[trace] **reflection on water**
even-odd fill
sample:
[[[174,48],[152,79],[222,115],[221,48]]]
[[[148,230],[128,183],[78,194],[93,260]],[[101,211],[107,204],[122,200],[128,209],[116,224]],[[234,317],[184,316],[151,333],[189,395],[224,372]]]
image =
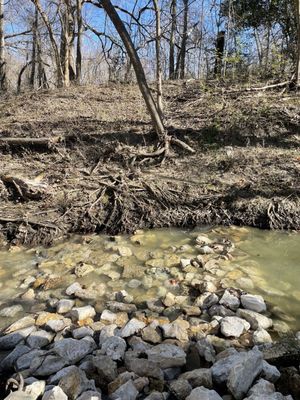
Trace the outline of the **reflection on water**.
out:
[[[262,231],[255,229],[231,227],[227,228],[218,228],[200,228],[190,231],[175,229],[164,229],[140,232],[132,236],[120,236],[112,238],[103,235],[97,236],[78,236],[47,249],[40,247],[32,249],[14,249],[0,251],[0,316],[3,308],[13,304],[21,304],[23,309],[15,314],[0,318],[0,328],[28,313],[42,310],[46,303],[50,304],[52,299],[65,297],[65,288],[75,281],[79,282],[86,290],[81,299],[76,300],[77,304],[93,303],[99,311],[104,308],[104,304],[112,292],[125,289],[138,303],[151,298],[163,296],[167,291],[179,289],[174,283],[187,279],[203,278],[204,271],[191,266],[184,274],[179,259],[192,259],[199,253],[195,247],[195,238],[203,232],[214,240],[230,239],[235,245],[233,260],[219,260],[219,270],[214,273],[223,285],[239,287],[249,292],[262,294],[269,304],[273,313],[272,317],[279,320],[283,326],[285,322],[293,329],[300,331],[300,236],[296,233]]]

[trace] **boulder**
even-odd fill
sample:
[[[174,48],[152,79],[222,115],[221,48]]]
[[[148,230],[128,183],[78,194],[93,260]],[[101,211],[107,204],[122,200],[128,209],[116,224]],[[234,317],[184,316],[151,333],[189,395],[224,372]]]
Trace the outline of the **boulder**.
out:
[[[192,387],[187,380],[181,379],[179,379],[174,381],[169,384],[169,388],[170,392],[174,395],[176,399],[180,400],[184,400],[190,394],[192,390]]]
[[[59,356],[66,360],[70,364],[75,364],[87,355],[97,348],[96,344],[92,338],[88,337],[79,340],[70,338],[66,338],[56,342],[54,345],[52,350]]]
[[[257,345],[267,343],[272,343],[272,339],[270,335],[265,329],[259,328],[253,334],[253,343]]]
[[[72,369],[60,379],[58,386],[65,392],[69,400],[73,400],[77,399],[80,394],[87,390],[96,390],[94,381],[87,379],[85,372],[77,367]]]
[[[259,328],[266,329],[268,329],[272,327],[273,323],[273,321],[269,318],[254,311],[243,309],[238,309],[237,312],[237,316],[244,319],[250,323],[251,327],[251,329],[255,330]]]
[[[96,355],[92,360],[94,367],[96,368],[99,375],[99,379],[104,382],[107,383],[114,381],[117,377],[118,373],[117,372],[117,363],[110,358],[110,357],[103,355]]]
[[[174,367],[181,366],[185,365],[186,361],[186,355],[182,348],[176,346],[171,344],[159,344],[146,351],[149,361],[152,361],[158,364],[160,368],[164,369]]]
[[[241,302],[244,308],[250,310],[260,313],[265,312],[266,310],[266,305],[264,300],[262,296],[258,295],[245,294],[241,296]]]

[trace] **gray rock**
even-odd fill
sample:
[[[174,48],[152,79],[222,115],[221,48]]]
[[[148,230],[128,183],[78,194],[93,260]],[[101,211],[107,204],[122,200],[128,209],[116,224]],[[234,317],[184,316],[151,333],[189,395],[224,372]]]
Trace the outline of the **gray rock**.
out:
[[[25,345],[17,345],[14,350],[7,355],[1,362],[0,367],[0,371],[3,371],[12,369],[17,360],[18,359],[22,356],[27,353],[32,349]]]
[[[211,370],[207,368],[199,368],[201,369],[197,369],[190,371],[186,372],[179,376],[179,379],[183,379],[188,380],[188,381],[193,388],[195,388],[201,386],[211,389],[213,387]]]
[[[12,324],[7,328],[3,331],[6,335],[10,333],[14,332],[18,330],[34,326],[35,322],[35,319],[31,316],[25,316]]]
[[[63,377],[67,375],[72,371],[77,369],[77,367],[72,365],[73,366],[70,366],[63,368],[53,375],[48,379],[48,384],[52,385],[56,385]]]
[[[35,357],[41,356],[45,354],[45,351],[37,349],[35,349],[28,352],[27,352],[18,358],[15,363],[15,368],[17,371],[21,371],[30,368],[32,361]]]
[[[238,297],[231,293],[229,289],[226,289],[221,299],[220,300],[220,304],[226,307],[231,309],[231,310],[235,311],[239,308],[240,304],[240,301]]]
[[[0,317],[8,317],[12,318],[16,316],[19,313],[24,311],[23,307],[20,305],[13,305],[8,307],[1,309],[0,312]]]
[[[274,384],[264,379],[259,379],[257,383],[249,390],[247,395],[249,396],[253,395],[260,396],[258,395],[262,396],[274,393],[275,392],[275,388]]]
[[[71,312],[71,316],[75,318],[77,321],[80,320],[84,320],[88,318],[93,318],[96,314],[95,310],[92,306],[88,305],[83,307],[73,308]]]
[[[166,400],[167,396],[167,394],[162,393],[155,391],[153,392],[148,396],[143,400]]]
[[[35,326],[31,326],[26,328],[15,331],[4,336],[0,337],[0,350],[7,350],[14,349],[18,344],[26,339],[32,332],[36,331],[36,327]]]
[[[257,345],[267,343],[272,343],[272,339],[270,335],[265,329],[259,328],[253,334],[253,343]]]
[[[50,320],[45,324],[45,328],[57,333],[58,332],[62,331],[64,329],[68,326],[70,326],[72,322],[70,319],[66,318],[60,318],[62,319]]]
[[[100,346],[105,342],[107,338],[115,336],[116,328],[117,330],[117,325],[113,324],[112,325],[108,325],[103,327],[100,332],[99,343]]]
[[[263,360],[263,367],[261,376],[267,380],[273,383],[274,383],[279,379],[281,375],[277,367],[269,364],[267,361]]]
[[[142,284],[142,282],[141,281],[136,279],[133,279],[129,281],[127,285],[129,288],[134,289],[135,289],[141,286]]]
[[[133,372],[137,374],[139,376],[144,377],[142,376],[151,377],[157,379],[162,380],[164,375],[161,369],[157,364],[155,361],[152,361],[145,358],[137,358],[137,355],[133,352],[127,352],[125,358],[125,365],[128,370]]]
[[[229,390],[236,400],[240,400],[244,398],[256,377],[261,373],[263,365],[263,356],[261,352],[256,350],[253,350],[246,353],[231,369],[228,377],[227,386]]]
[[[203,338],[199,340],[198,340],[196,344],[196,348],[198,351],[200,356],[204,358],[207,362],[214,362],[215,360],[216,352],[213,346],[209,341],[207,338]],[[201,386],[203,385],[198,385]]]
[[[225,384],[228,378],[230,372],[232,368],[236,365],[240,363],[245,357],[247,353],[239,353],[233,348],[224,351],[218,354],[215,360],[217,360],[211,368],[212,377],[215,384],[220,385]]]
[[[88,336],[93,337],[94,333],[93,329],[87,326],[83,326],[83,327],[78,328],[72,331],[72,334],[73,338],[79,340],[83,338]]]
[[[93,357],[92,361],[95,368],[96,368],[99,375],[100,380],[105,382],[108,383],[114,381],[117,377],[118,373],[117,372],[117,363],[110,358],[110,357],[102,355],[98,355],[94,357]]]
[[[232,316],[234,317],[226,317],[221,320],[221,331],[224,336],[229,337],[234,337],[238,338],[239,337],[246,331],[250,329],[250,324],[246,321],[241,318]]]
[[[176,367],[174,368],[168,368],[163,370],[164,378],[166,381],[170,381],[175,379],[178,378],[181,373],[181,369],[180,367]]]
[[[260,313],[266,311],[266,305],[264,300],[262,296],[258,295],[257,295],[246,294],[241,296],[241,302],[244,308],[250,310]]]
[[[186,399],[187,400],[222,400],[222,399],[218,394],[216,391],[207,389],[203,387],[199,387],[194,389],[193,389],[191,393]]]
[[[68,400],[68,398],[66,394],[64,393],[60,387],[57,386],[48,391],[43,395],[42,400]]]
[[[73,307],[75,303],[75,301],[67,299],[62,299],[57,303],[56,311],[60,314],[64,314],[70,311]]]
[[[139,393],[138,391],[131,380],[130,380],[118,388],[115,392],[111,394],[111,398],[114,400],[120,399],[121,400],[135,400],[137,397]]]
[[[84,371],[83,371],[77,367],[70,371],[60,379],[58,386],[64,391],[70,400],[75,400],[82,393],[87,390],[96,390],[95,384],[93,380],[88,380]]]
[[[124,338],[131,336],[140,331],[147,326],[146,325],[144,322],[143,322],[135,318],[132,318],[124,327],[121,331],[120,336]]]
[[[73,364],[77,363],[79,361],[87,355],[97,348],[96,344],[92,338],[88,337],[79,340],[73,339],[71,338],[63,339],[55,343],[53,347],[53,352],[54,352],[61,357],[65,359],[68,363]]]
[[[292,396],[283,396],[281,393],[277,392],[275,393],[270,394],[266,394],[260,395],[261,394],[256,395],[254,394],[249,397],[243,399],[246,400],[293,400]]]
[[[101,393],[94,391],[86,391],[79,396],[77,400],[102,400]]]
[[[169,389],[172,394],[179,400],[183,400],[191,393],[192,389],[192,388],[188,381],[183,379],[179,379],[174,381],[169,384]]]
[[[212,306],[208,309],[208,313],[210,317],[218,316],[221,317],[235,316],[235,313],[231,310],[227,308],[222,305],[217,304]]]
[[[144,341],[140,337],[136,336],[132,336],[131,338],[127,339],[127,342],[131,349],[139,353],[145,353],[145,352],[153,347],[151,344]]]
[[[151,326],[147,326],[147,327],[143,329],[142,334],[142,339],[146,341],[154,344],[158,344],[161,343],[162,339],[162,336],[158,328],[155,328]]]
[[[66,360],[59,356],[49,354],[51,355],[43,356],[38,356],[33,359],[30,365],[30,369],[32,372],[34,376],[49,376],[59,371],[63,368],[68,364]]]
[[[106,321],[111,323],[111,324],[115,323],[116,319],[117,319],[117,315],[109,310],[103,310],[103,311],[100,318],[101,321]]]
[[[237,312],[237,316],[244,319],[250,323],[251,327],[251,329],[255,330],[259,328],[266,329],[268,329],[272,327],[273,323],[273,321],[269,318],[254,311],[242,309],[238,309]]]
[[[37,330],[39,331],[32,332],[28,337],[26,340],[27,345],[28,345],[32,348],[41,348],[46,346],[50,344],[54,338],[54,334],[50,332],[48,332],[44,330]]]
[[[185,365],[186,361],[186,356],[185,352],[181,348],[171,344],[160,344],[146,351],[149,361],[152,361],[158,364],[160,368],[164,369],[167,368],[181,366]]]
[[[179,318],[172,322],[172,323],[160,325],[163,332],[163,336],[166,338],[174,338],[179,340],[180,341],[188,341],[189,337],[188,334],[188,330],[190,326],[190,324],[186,321]]]
[[[138,308],[134,305],[136,304],[127,304],[115,301],[111,301],[107,303],[107,306],[111,311],[116,312],[120,311],[130,313],[135,312],[137,309]]]
[[[125,340],[121,338],[116,336],[112,336],[112,337],[107,338],[102,345],[101,352],[110,357],[113,361],[122,360],[124,357],[127,345]]]

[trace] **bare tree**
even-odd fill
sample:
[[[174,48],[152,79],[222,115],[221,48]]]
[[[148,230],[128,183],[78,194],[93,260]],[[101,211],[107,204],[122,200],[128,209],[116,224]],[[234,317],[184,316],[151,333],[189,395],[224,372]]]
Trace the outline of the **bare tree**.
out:
[[[176,16],[177,10],[177,0],[172,0],[171,3],[170,14],[171,12],[171,28],[170,35],[169,48],[170,46],[169,55],[169,79],[175,79],[175,39],[177,23],[177,14]]]
[[[300,0],[295,0],[296,11],[297,29],[297,51],[296,64],[295,83],[297,87],[300,87]]]
[[[0,91],[6,91],[7,89],[6,69],[5,50],[5,46],[4,25],[4,0],[0,0]]]
[[[76,8],[77,28],[77,37],[76,58],[76,80],[79,85],[81,81],[82,71],[82,39],[83,21],[82,14],[83,0],[76,0]]]
[[[188,36],[188,24],[189,4],[189,0],[183,0],[184,7],[183,16],[183,29],[181,46],[180,57],[180,79],[184,79],[185,78],[186,60],[187,44]]]

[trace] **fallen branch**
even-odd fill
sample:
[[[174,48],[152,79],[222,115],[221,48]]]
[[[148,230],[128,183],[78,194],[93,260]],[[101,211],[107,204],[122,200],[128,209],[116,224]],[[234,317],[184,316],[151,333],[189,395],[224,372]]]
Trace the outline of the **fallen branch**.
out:
[[[0,146],[8,146],[13,149],[28,148],[36,150],[44,150],[48,151],[52,149],[54,145],[62,141],[62,137],[58,136],[50,138],[32,138],[24,137],[26,138],[20,137],[22,138],[8,137],[0,137]]]

